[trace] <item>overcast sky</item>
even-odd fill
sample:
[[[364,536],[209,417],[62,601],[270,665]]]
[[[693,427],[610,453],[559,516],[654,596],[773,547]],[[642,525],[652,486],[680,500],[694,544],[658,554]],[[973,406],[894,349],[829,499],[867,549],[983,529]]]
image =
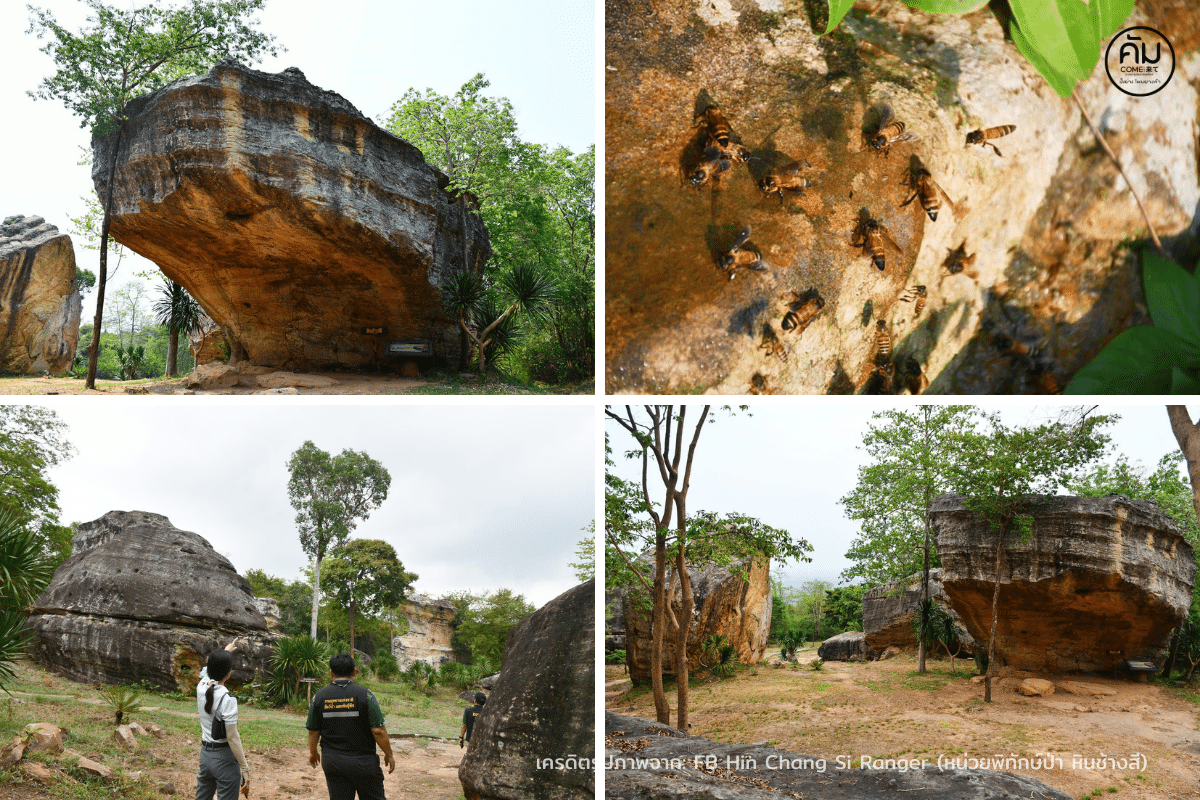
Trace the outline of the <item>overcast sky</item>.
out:
[[[298,66],[311,83],[344,96],[377,123],[410,87],[451,95],[478,72],[492,82],[487,94],[510,99],[524,140],[581,151],[596,141],[595,59],[596,15],[594,0],[441,0],[417,3],[382,0],[268,0],[260,16],[262,29],[289,50],[251,66],[271,73]],[[59,100],[34,101],[25,94],[54,72],[52,60],[38,49],[44,44],[30,33],[26,3],[8,0],[0,3],[0,52],[5,55],[0,87],[0,199],[0,219],[14,215],[41,216],[65,233],[85,208],[80,196],[92,192],[89,167],[79,166],[80,148],[89,146],[90,134]],[[40,0],[33,4],[51,10],[63,26],[77,33],[84,26],[88,10],[79,0]],[[138,271],[158,272],[152,263],[135,256],[124,261],[108,291],[112,294]],[[75,241],[77,259],[82,266],[96,272],[98,255]],[[90,322],[95,314],[94,291],[85,296],[83,322]],[[130,5],[129,0],[113,0],[112,6]]]
[[[63,523],[91,521],[112,510],[140,510],[166,515],[177,528],[201,534],[243,574],[252,567],[286,579],[297,579],[308,560],[300,546],[287,491],[289,456],[307,439],[331,454],[348,448],[365,452],[385,466],[393,479],[387,501],[354,531],[354,536],[391,542],[406,569],[417,573],[416,591],[436,597],[449,591],[512,589],[539,607],[578,582],[567,563],[575,561],[575,545],[594,516],[598,470],[594,408],[589,405],[393,404],[141,403],[142,398],[66,398],[52,407],[69,427],[67,437],[78,453],[50,474],[59,491]]]
[[[771,564],[773,573],[782,573],[784,586],[799,587],[802,582],[816,578],[838,584],[839,573],[851,564],[843,555],[858,532],[857,523],[844,517],[838,499],[854,489],[858,467],[869,460],[860,446],[874,410],[888,407],[881,398],[863,402],[809,401],[800,405],[751,405],[752,416],[729,417],[718,409],[715,423],[706,425],[697,448],[687,506],[689,511],[742,512],[813,544],[812,563]],[[1123,418],[1109,430],[1115,446],[1131,460],[1152,469],[1163,454],[1178,449],[1162,403],[1151,405],[1101,405],[1096,413],[1119,413]],[[1001,410],[1006,423],[1040,422],[1053,417],[1063,405],[1033,405],[1004,401],[977,404],[988,410]],[[640,462],[621,458],[633,441],[615,422],[604,420],[621,477],[640,481]],[[703,404],[688,407],[693,421]],[[662,489],[652,490],[651,498],[661,503]],[[909,409],[916,407],[911,401],[894,403]],[[1200,407],[1191,407],[1194,419]]]

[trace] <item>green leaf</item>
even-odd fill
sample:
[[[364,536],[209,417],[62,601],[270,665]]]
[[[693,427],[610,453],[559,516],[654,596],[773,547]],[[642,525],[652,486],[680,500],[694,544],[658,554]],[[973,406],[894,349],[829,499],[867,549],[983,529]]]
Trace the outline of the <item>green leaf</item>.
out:
[[[1200,393],[1200,381],[1190,376],[1177,367],[1172,370],[1171,394],[1177,394],[1175,395],[1188,394],[1196,395]]]
[[[1146,249],[1143,253],[1143,268],[1146,299],[1152,320],[1156,326],[1171,330],[1187,341],[1196,349],[1200,349],[1200,289],[1194,277],[1177,264]]]
[[[1015,24],[1010,31],[1014,42],[1034,67],[1047,81],[1058,95],[1066,99],[1070,98],[1076,81],[1052,68],[1049,64],[1023,34]]]
[[[1174,371],[1177,367],[1190,368],[1200,365],[1200,353],[1185,340],[1169,329],[1150,326],[1141,326],[1125,330],[1113,340],[1088,364],[1077,373],[1063,394],[1164,394],[1170,391]]]
[[[1016,23],[1010,31],[1019,48],[1061,96],[1069,97],[1076,83],[1089,77],[1099,61],[1103,39],[1118,30],[1132,11],[1134,0],[1041,0],[1011,0],[1010,4]]]
[[[824,33],[827,34],[837,27],[845,16],[853,6],[855,0],[830,0],[829,15],[829,20],[828,25]]]
[[[979,9],[988,4],[988,0],[903,0],[904,4],[909,7],[933,13],[957,15],[969,13]]]

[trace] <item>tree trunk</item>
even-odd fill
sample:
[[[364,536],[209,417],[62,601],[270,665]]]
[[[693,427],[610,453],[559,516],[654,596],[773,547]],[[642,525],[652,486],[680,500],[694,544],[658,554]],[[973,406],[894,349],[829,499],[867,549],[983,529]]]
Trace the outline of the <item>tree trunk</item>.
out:
[[[665,698],[662,674],[662,663],[664,634],[666,625],[665,602],[666,540],[665,529],[661,528],[656,531],[655,558],[656,562],[653,605],[652,627],[651,662],[650,667],[657,722],[670,725],[670,711]]]
[[[688,724],[689,686],[689,666],[687,648],[694,606],[694,598],[691,586],[690,576],[686,567],[685,544],[686,528],[683,497],[677,497],[678,541],[679,549],[677,554],[676,569],[680,579],[681,593],[681,609],[677,624],[678,629],[676,638],[677,722],[676,727],[686,733]]]
[[[355,633],[354,629],[356,603],[352,598],[349,608],[349,624],[350,646],[350,654],[353,658],[355,647]]]
[[[319,587],[319,579],[320,567],[322,559],[314,558],[313,583],[313,597],[311,619],[311,638],[317,640],[318,618],[318,612],[320,596]]]
[[[179,330],[171,327],[167,355],[166,373],[168,377],[173,377],[177,375],[177,361]]]
[[[929,472],[929,463],[932,458],[932,443],[930,433],[930,423],[931,409],[926,405],[923,409],[924,419],[924,438],[925,450],[923,454],[924,490],[924,534],[922,598],[921,609],[924,614],[929,596],[930,544],[930,525],[929,508],[931,501],[932,487]],[[918,651],[918,672],[923,674],[926,670],[926,657],[925,630],[919,638]]]
[[[1166,406],[1171,426],[1187,465],[1189,477],[1193,490],[1194,505],[1200,519],[1200,495],[1196,492],[1200,484],[1200,430],[1197,426],[1192,424],[1190,416],[1185,406]]]
[[[123,132],[123,121],[118,128],[112,163],[110,168],[101,234],[99,268],[97,283],[96,307],[92,339],[88,347],[89,357],[85,385],[85,389],[95,389],[95,380],[103,315],[103,308],[107,276],[107,258],[116,165]]]
[[[992,680],[996,670],[996,662],[994,652],[997,625],[998,621],[998,603],[1001,581],[1000,576],[1002,551],[1004,536],[1008,525],[1002,525],[998,538],[996,553],[994,591],[992,605],[992,618],[988,644],[988,664],[985,682],[985,702],[991,702]]]
[[[1177,626],[1172,633],[1171,642],[1168,659],[1163,669],[1162,675],[1169,682],[1177,657],[1182,638],[1181,633],[1182,633],[1181,626]]]

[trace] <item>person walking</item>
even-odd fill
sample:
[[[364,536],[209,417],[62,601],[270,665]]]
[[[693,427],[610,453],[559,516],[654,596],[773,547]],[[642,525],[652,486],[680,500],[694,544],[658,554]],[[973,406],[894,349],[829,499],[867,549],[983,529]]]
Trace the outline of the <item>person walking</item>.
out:
[[[197,780],[196,800],[212,800],[215,792],[218,800],[237,800],[239,790],[248,797],[250,785],[249,772],[238,730],[238,704],[225,685],[231,674],[233,662],[232,654],[238,644],[236,639],[223,649],[215,650],[209,655],[206,666],[202,669],[196,693],[202,743]]]
[[[460,732],[460,750],[464,745],[464,736],[466,743],[470,741],[474,723],[476,719],[482,711],[487,698],[485,694],[481,692],[477,692],[474,697],[475,701],[475,705],[464,710]]]
[[[376,744],[382,750],[389,774],[394,771],[395,763],[382,712],[373,693],[352,681],[356,674],[352,655],[340,654],[330,658],[331,684],[319,690],[313,699],[306,722],[310,754],[310,765],[314,768],[321,764],[326,780],[330,800],[354,800],[356,792],[359,800],[386,800],[383,785],[384,778],[376,751]]]

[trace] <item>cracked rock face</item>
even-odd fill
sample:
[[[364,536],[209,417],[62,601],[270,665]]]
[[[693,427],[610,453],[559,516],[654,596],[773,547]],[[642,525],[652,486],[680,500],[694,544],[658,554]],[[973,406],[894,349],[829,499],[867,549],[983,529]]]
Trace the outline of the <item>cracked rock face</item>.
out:
[[[595,795],[595,774],[591,763],[595,755],[594,732],[595,631],[594,578],[563,593],[516,625],[509,634],[505,649],[503,668],[480,716],[474,724],[472,739],[457,772],[467,800],[523,800],[530,797],[545,800],[583,800]],[[571,765],[570,759],[586,759],[586,768]],[[538,760],[554,759],[552,767],[538,767]]]
[[[234,655],[233,685],[250,681],[257,669],[264,676],[275,635],[270,633],[247,581],[199,535],[175,528],[165,516],[144,512],[113,511],[94,521],[80,525],[72,543],[72,556],[60,565],[46,591],[37,599],[27,625],[36,637],[30,652],[44,667],[81,682],[130,683],[145,680],[163,688],[187,690],[194,686],[209,653],[238,636],[246,637]]]
[[[436,667],[445,662],[454,660],[451,639],[454,633],[453,622],[456,608],[451,604],[422,595],[414,595],[401,604],[400,611],[407,620],[409,628],[407,633],[394,639],[392,645],[393,653],[401,669],[407,669],[413,661],[423,661]]]
[[[453,362],[459,353],[458,328],[441,308],[439,287],[464,268],[481,268],[491,251],[486,230],[477,213],[464,215],[446,189],[447,177],[426,163],[418,148],[378,127],[341,96],[310,84],[297,68],[270,75],[224,60],[206,74],[185,78],[133,101],[118,149],[116,132],[93,141],[95,189],[104,198],[115,159],[113,238],[159,265],[167,276],[186,287],[223,332],[234,358],[282,368],[365,367],[386,362],[385,345],[390,340],[430,339],[436,356]],[[386,328],[386,334],[366,334],[364,328]]]
[[[76,283],[76,265],[72,240],[41,217],[16,215],[5,218],[0,225],[0,371],[30,374],[46,371],[59,376],[70,367],[76,351],[82,302]]]
[[[1049,497],[1033,499],[1028,507],[1033,519],[1031,534],[1025,542],[1017,531],[1006,534],[1003,545],[996,651],[1001,667],[1039,672],[1107,671],[1119,667],[1123,658],[1157,658],[1173,628],[1187,617],[1196,570],[1193,551],[1172,522],[1153,502],[1133,501],[1120,495],[1099,498]],[[942,586],[967,629],[983,646],[990,630],[997,536],[983,518],[967,509],[958,495],[942,495],[932,502],[930,512],[942,566]]]
[[[748,559],[730,567],[689,564],[694,603],[693,620],[688,639],[689,672],[699,668],[702,655],[701,641],[710,636],[721,635],[735,648],[739,663],[756,664],[765,656],[772,606],[768,559]],[[636,598],[645,593],[639,588],[624,591],[622,604],[629,675],[637,683],[651,681],[652,613]],[[668,632],[664,642],[663,674],[675,674],[674,635]],[[676,580],[672,603],[676,615],[681,612],[682,592]],[[648,556],[653,567],[653,552]]]
[[[778,800],[782,797],[801,797],[811,800],[855,800],[867,798],[921,796],[959,800],[1014,800],[1038,797],[1048,800],[1071,800],[1067,794],[1029,777],[984,769],[949,768],[941,772],[936,766],[901,771],[893,768],[839,769],[836,762],[762,746],[716,742],[648,720],[606,712],[605,796],[627,800],[664,800],[676,798],[695,800]],[[860,762],[856,756],[852,763],[856,768]]]
[[[913,624],[920,607],[922,595],[922,574],[918,572],[904,580],[881,585],[866,592],[863,597],[863,626],[867,644],[881,653],[890,646],[917,648],[918,643]],[[974,647],[974,640],[961,626],[961,622],[941,584],[942,569],[930,569],[929,596],[951,616],[958,626],[962,654],[970,654]]]

